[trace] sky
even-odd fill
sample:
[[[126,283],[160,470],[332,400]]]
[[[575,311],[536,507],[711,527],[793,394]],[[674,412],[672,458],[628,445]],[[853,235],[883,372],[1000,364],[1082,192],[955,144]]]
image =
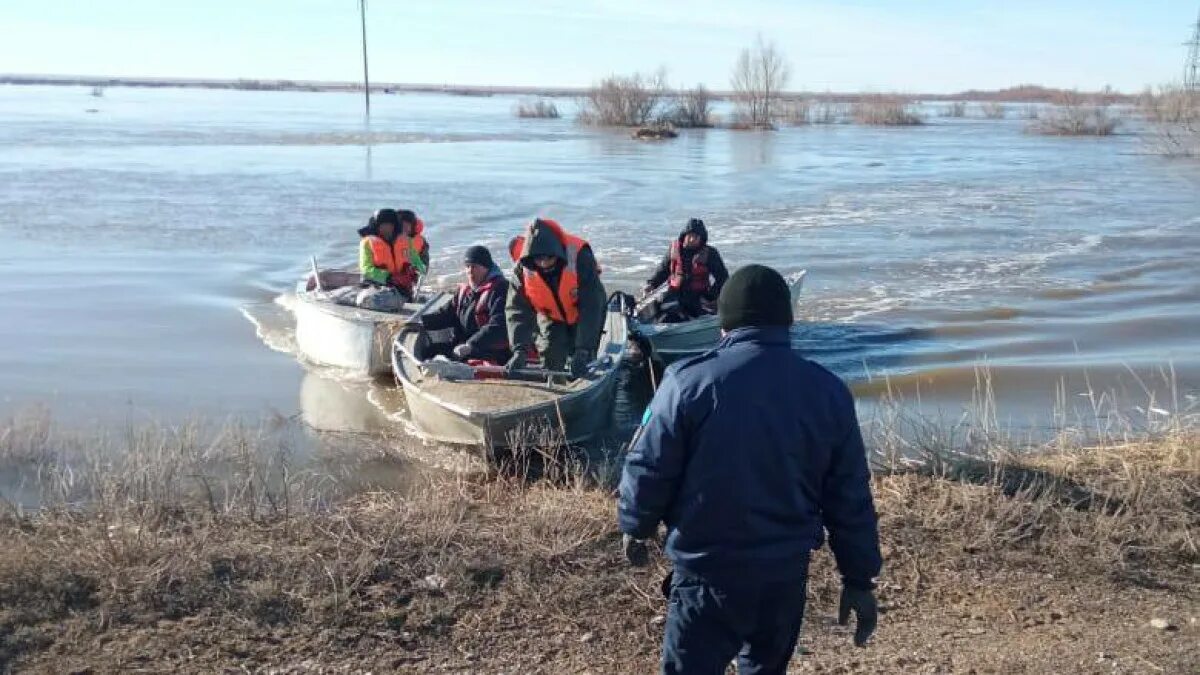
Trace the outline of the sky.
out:
[[[791,90],[954,92],[972,88],[992,89],[1023,83],[1095,89],[1108,85],[1128,92],[1181,79],[1186,52],[1183,46],[1200,11],[1200,0],[910,0],[787,1],[783,0],[368,0],[368,40],[372,81],[409,83],[544,86],[586,86],[610,74],[666,70],[671,85],[727,89],[731,67],[739,52],[760,34],[783,50],[791,66]],[[358,0],[0,0],[0,73],[205,78],[247,78],[350,81],[362,79]]]

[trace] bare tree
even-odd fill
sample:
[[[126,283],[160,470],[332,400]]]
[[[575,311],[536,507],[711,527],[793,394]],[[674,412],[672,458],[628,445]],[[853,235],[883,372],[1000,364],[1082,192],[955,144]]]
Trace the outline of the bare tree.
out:
[[[751,127],[769,127],[774,119],[776,101],[789,80],[790,68],[781,52],[774,43],[766,43],[759,34],[753,47],[742,50],[735,64],[731,80],[738,115],[743,123]]]
[[[603,126],[642,126],[655,119],[668,95],[665,70],[660,70],[651,76],[638,73],[627,76],[610,76],[588,91],[582,99],[579,122]]]

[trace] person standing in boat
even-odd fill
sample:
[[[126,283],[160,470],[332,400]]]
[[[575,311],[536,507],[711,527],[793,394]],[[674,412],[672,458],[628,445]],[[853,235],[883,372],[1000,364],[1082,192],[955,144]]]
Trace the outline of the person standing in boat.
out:
[[[648,295],[666,281],[668,288],[659,306],[674,306],[661,317],[666,322],[684,321],[714,312],[712,308],[729,276],[728,272],[718,251],[707,243],[708,235],[704,221],[691,217],[643,288],[643,295]]]
[[[359,294],[357,304],[362,307],[382,311],[398,311],[404,302],[413,300],[415,281],[428,271],[429,247],[423,235],[424,223],[412,210],[379,209],[358,232],[361,237],[359,263],[363,283],[369,287]]]
[[[882,562],[867,459],[850,389],[835,375],[792,351],[789,334],[793,319],[790,289],[781,274],[767,267],[750,264],[733,275],[719,297],[718,310],[723,338],[714,350],[669,366],[630,446],[619,488],[618,519],[624,553],[632,565],[646,565],[649,553],[643,541],[656,536],[660,521],[666,524],[665,550],[674,570],[662,586],[668,602],[661,663],[663,673],[722,673],[736,657],[739,673],[785,673],[796,644],[804,613],[810,552],[822,545],[826,532],[843,582],[838,621],[846,625],[852,612],[857,615],[854,644],[865,646],[877,624],[877,604],[872,590]]]
[[[509,340],[514,352],[506,367],[511,371],[524,367],[530,347],[536,347],[545,368],[555,370],[567,367],[577,378],[584,374],[589,363],[595,358],[606,314],[606,292],[600,280],[600,269],[588,241],[567,233],[555,220],[538,218],[529,224],[523,236],[511,243],[510,254],[517,262],[511,277],[506,309]]]
[[[452,300],[439,310],[422,316],[421,323],[428,332],[452,329],[452,341],[444,343],[444,348],[435,347],[426,353],[429,357],[439,352],[463,361],[485,362],[496,365],[504,365],[513,354],[509,346],[505,310],[509,285],[486,246],[477,245],[467,248],[463,260],[465,280],[459,287]]]

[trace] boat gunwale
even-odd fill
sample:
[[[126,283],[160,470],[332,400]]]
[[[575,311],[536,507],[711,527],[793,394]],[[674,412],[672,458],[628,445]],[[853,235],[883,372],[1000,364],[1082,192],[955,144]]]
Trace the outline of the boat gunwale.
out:
[[[602,375],[594,380],[590,380],[587,386],[564,394],[551,400],[523,406],[491,411],[472,411],[427,392],[409,376],[404,359],[408,356],[393,347],[391,355],[394,376],[399,381],[407,397],[411,388],[419,397],[449,412],[469,421],[482,423],[483,430],[493,422],[508,417],[531,415],[540,412],[560,409],[564,403],[573,403],[576,399],[596,391],[600,386],[605,385],[617,375],[624,353],[629,331],[627,317],[623,312],[611,310],[607,312],[609,320],[615,317],[624,328],[623,335],[610,337],[607,343],[619,345],[620,349],[618,355],[606,354],[611,360]],[[397,340],[407,332],[402,331],[395,336]]]

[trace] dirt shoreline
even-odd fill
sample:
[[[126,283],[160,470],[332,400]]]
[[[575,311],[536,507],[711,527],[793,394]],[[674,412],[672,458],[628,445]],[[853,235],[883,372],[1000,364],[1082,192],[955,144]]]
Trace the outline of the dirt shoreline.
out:
[[[157,450],[121,466],[105,465],[90,478],[92,507],[66,501],[37,513],[0,509],[0,672],[331,672],[630,673],[655,671],[664,605],[657,586],[667,566],[657,551],[652,569],[632,570],[619,558],[611,492],[567,478],[531,483],[496,477],[432,478],[406,495],[380,492],[329,500],[251,472],[220,489],[192,490],[195,466],[163,460],[188,453],[161,441]],[[874,480],[886,563],[879,589],[882,614],[879,632],[870,647],[857,650],[833,619],[839,586],[827,549],[815,553],[805,628],[792,672],[1038,672],[1122,673],[1193,672],[1200,656],[1200,552],[1200,444],[1193,433],[1179,433],[1152,440],[989,460],[937,460],[879,472]]]

